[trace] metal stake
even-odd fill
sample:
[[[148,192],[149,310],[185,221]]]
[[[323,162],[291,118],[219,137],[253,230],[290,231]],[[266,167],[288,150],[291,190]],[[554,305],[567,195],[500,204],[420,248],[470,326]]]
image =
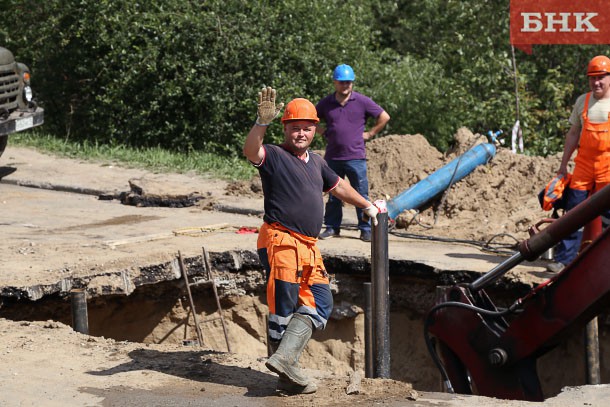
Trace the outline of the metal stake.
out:
[[[212,284],[213,291],[215,298],[217,306],[218,311],[222,325],[228,352],[232,353],[229,341],[227,328],[222,312],[222,310],[213,273],[210,262],[209,256],[205,248],[203,246],[203,256],[206,269],[210,280]]]
[[[86,296],[86,289],[72,289],[71,292],[72,318],[73,330],[77,332],[85,334],[89,334],[88,323],[87,301]]]
[[[203,335],[198,320],[190,288],[190,285],[186,269],[184,265],[183,259],[180,250],[178,253],[179,266],[183,276],[185,282],[186,288],[188,295],[195,326],[200,347],[204,347],[203,340]],[[188,319],[187,322],[188,325]]]
[[[596,385],[601,383],[600,376],[599,342],[598,329],[598,318],[594,317],[586,326],[585,333],[586,363],[586,384]]]
[[[371,282],[364,282],[364,325],[365,369],[365,378],[374,378],[373,346],[373,329],[371,291]]]
[[[374,378],[390,378],[390,324],[389,289],[389,268],[388,245],[388,212],[382,212],[378,214],[378,225],[373,227],[371,247],[372,253],[372,279],[373,309],[374,356],[375,361],[374,372]]]

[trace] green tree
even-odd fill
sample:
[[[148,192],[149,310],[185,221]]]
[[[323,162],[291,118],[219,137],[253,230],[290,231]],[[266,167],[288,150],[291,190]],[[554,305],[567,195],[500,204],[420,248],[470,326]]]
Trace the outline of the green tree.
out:
[[[482,133],[490,129],[510,130],[515,120],[519,118],[523,128],[527,149],[534,154],[548,154],[561,150],[567,126],[567,121],[572,105],[579,94],[589,89],[584,76],[586,64],[592,56],[609,52],[606,46],[535,45],[532,56],[515,50],[520,110],[516,111],[515,79],[509,32],[509,0],[474,0],[466,2],[458,0],[400,0],[396,2],[381,2],[376,11],[378,28],[381,32],[382,45],[404,55],[413,56],[425,61],[434,61],[438,66],[436,86],[447,90],[442,95],[453,100],[445,103],[451,110],[430,108],[430,115],[446,114],[451,129],[460,124]],[[449,134],[438,134],[437,147],[450,142]],[[428,128],[424,125],[417,130],[425,134],[434,134],[434,128]]]
[[[374,37],[367,22],[372,20],[371,8],[337,1],[321,2],[288,0],[283,2],[219,1],[151,1],[142,3],[104,0],[51,0],[43,2],[9,0],[6,8],[19,7],[21,13],[6,13],[8,29],[2,40],[19,49],[26,49],[35,73],[36,85],[48,111],[46,128],[71,139],[145,146],[159,146],[179,150],[202,149],[228,154],[238,153],[243,139],[254,119],[256,91],[263,85],[275,86],[283,101],[295,97],[319,98],[328,90],[331,68],[342,61],[356,65],[381,58],[371,49]],[[273,126],[272,139],[279,140],[279,127]],[[30,27],[22,36],[14,35],[23,26]],[[337,30],[337,22],[341,22],[348,29]]]

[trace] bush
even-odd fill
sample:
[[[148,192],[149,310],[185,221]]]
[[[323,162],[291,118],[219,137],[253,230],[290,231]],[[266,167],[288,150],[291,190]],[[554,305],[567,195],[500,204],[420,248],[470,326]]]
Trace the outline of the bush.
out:
[[[157,146],[187,152],[194,149],[230,154],[237,154],[256,113],[255,96],[262,85],[270,85],[276,88],[282,102],[297,96],[310,98],[315,102],[330,90],[330,73],[336,64],[345,62],[358,66],[360,61],[373,61],[377,58],[371,49],[370,12],[360,6],[337,1],[320,2],[288,0],[278,4],[234,0],[205,2],[177,0],[137,2],[101,0],[50,0],[43,2],[9,1],[11,7],[21,7],[20,13],[2,13],[10,17],[4,40],[19,49],[27,49],[35,77],[35,86],[47,109],[47,130],[71,139],[137,146]],[[275,125],[268,140],[280,141],[280,127]],[[26,25],[30,29],[22,36],[13,34]],[[336,25],[339,21],[351,30],[338,30]]]

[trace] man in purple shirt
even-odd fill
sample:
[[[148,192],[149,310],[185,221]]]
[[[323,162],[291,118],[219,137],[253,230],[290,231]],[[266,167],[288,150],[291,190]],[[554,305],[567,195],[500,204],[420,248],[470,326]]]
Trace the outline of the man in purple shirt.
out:
[[[381,131],[390,119],[387,112],[368,97],[352,90],[355,76],[352,66],[341,64],[336,67],[333,73],[333,79],[335,92],[327,96],[315,106],[319,117],[325,123],[325,127],[318,126],[316,132],[325,136],[327,143],[325,158],[330,168],[334,170],[341,178],[347,177],[351,185],[364,197],[368,200],[368,184],[366,158],[365,141],[373,138]],[[339,235],[342,221],[342,202],[330,194],[325,208],[324,223],[327,229],[319,235],[319,239],[327,239]],[[371,227],[369,222],[362,219],[362,209],[356,207],[360,239],[367,242],[371,240]],[[371,117],[376,119],[375,125],[365,132],[366,121]]]

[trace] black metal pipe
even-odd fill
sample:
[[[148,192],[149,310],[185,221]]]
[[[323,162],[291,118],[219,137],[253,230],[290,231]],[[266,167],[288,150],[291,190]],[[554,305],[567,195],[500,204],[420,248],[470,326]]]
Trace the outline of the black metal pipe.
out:
[[[593,385],[601,384],[600,373],[599,339],[598,332],[598,320],[597,317],[591,320],[586,326],[585,333],[586,369],[586,384]]]
[[[517,252],[509,258],[500,264],[495,267],[487,273],[473,282],[468,286],[469,290],[473,291],[477,291],[486,286],[500,277],[522,262],[524,259],[521,253]]]
[[[85,334],[89,334],[88,323],[87,302],[85,289],[72,289],[70,292],[71,296],[72,318],[72,322],[73,330],[77,332]]]
[[[372,308],[372,303],[371,282],[364,282],[364,337],[365,359],[365,378],[374,378],[373,343],[373,331]]]
[[[388,212],[383,212],[378,214],[378,225],[373,227],[371,246],[372,254],[372,281],[374,337],[374,378],[390,378],[390,324],[389,289],[389,268],[388,245]]]

